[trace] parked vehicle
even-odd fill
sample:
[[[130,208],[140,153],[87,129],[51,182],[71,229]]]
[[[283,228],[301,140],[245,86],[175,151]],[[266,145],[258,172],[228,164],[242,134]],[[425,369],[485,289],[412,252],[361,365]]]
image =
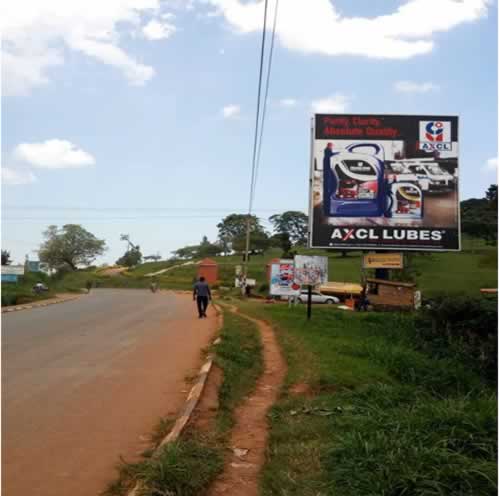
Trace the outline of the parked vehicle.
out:
[[[323,294],[318,291],[314,290],[312,293],[312,303],[330,304],[339,303],[340,300],[337,297]],[[305,289],[301,291],[299,297],[298,295],[298,300],[302,303],[308,303],[308,291],[309,290]]]
[[[418,183],[422,190],[432,192],[450,190],[455,187],[456,178],[448,172],[442,169],[434,159],[403,159],[405,160],[396,161],[389,163],[389,169],[388,174],[392,173],[395,175],[398,182],[409,182]]]
[[[40,282],[37,282],[33,287],[33,292],[37,294],[39,294],[43,292],[48,291],[49,288],[44,284]]]

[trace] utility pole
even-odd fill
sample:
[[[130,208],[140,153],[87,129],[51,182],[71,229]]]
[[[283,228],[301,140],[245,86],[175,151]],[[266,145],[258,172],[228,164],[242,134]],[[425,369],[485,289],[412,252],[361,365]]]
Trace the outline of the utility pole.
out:
[[[246,236],[245,249],[243,274],[245,279],[247,278],[248,272],[248,261],[249,255],[250,237],[250,233],[251,215],[248,213],[246,224]]]

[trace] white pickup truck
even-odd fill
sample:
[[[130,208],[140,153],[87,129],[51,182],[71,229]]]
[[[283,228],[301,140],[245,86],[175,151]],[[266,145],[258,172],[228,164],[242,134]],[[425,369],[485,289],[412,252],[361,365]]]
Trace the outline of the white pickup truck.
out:
[[[398,182],[410,182],[417,183],[423,191],[435,192],[438,191],[448,191],[454,189],[456,180],[454,176],[442,169],[434,159],[406,159],[387,162],[388,169],[387,171],[388,175],[393,174]]]

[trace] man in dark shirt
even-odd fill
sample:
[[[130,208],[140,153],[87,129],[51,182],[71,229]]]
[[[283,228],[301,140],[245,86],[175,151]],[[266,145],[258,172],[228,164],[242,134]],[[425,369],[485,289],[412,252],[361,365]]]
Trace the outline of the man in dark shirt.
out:
[[[206,312],[209,299],[211,302],[211,293],[210,289],[208,285],[205,281],[205,277],[200,277],[199,281],[194,285],[193,299],[197,301],[197,306],[199,314],[199,318],[207,317]]]

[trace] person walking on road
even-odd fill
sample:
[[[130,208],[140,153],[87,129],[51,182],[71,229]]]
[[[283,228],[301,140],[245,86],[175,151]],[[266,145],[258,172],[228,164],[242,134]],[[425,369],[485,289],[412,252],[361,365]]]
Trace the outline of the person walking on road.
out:
[[[211,301],[211,292],[209,286],[205,281],[205,277],[200,277],[198,282],[194,283],[193,300],[197,301],[197,305],[199,316],[199,318],[207,317],[206,310],[208,306],[208,302]]]

